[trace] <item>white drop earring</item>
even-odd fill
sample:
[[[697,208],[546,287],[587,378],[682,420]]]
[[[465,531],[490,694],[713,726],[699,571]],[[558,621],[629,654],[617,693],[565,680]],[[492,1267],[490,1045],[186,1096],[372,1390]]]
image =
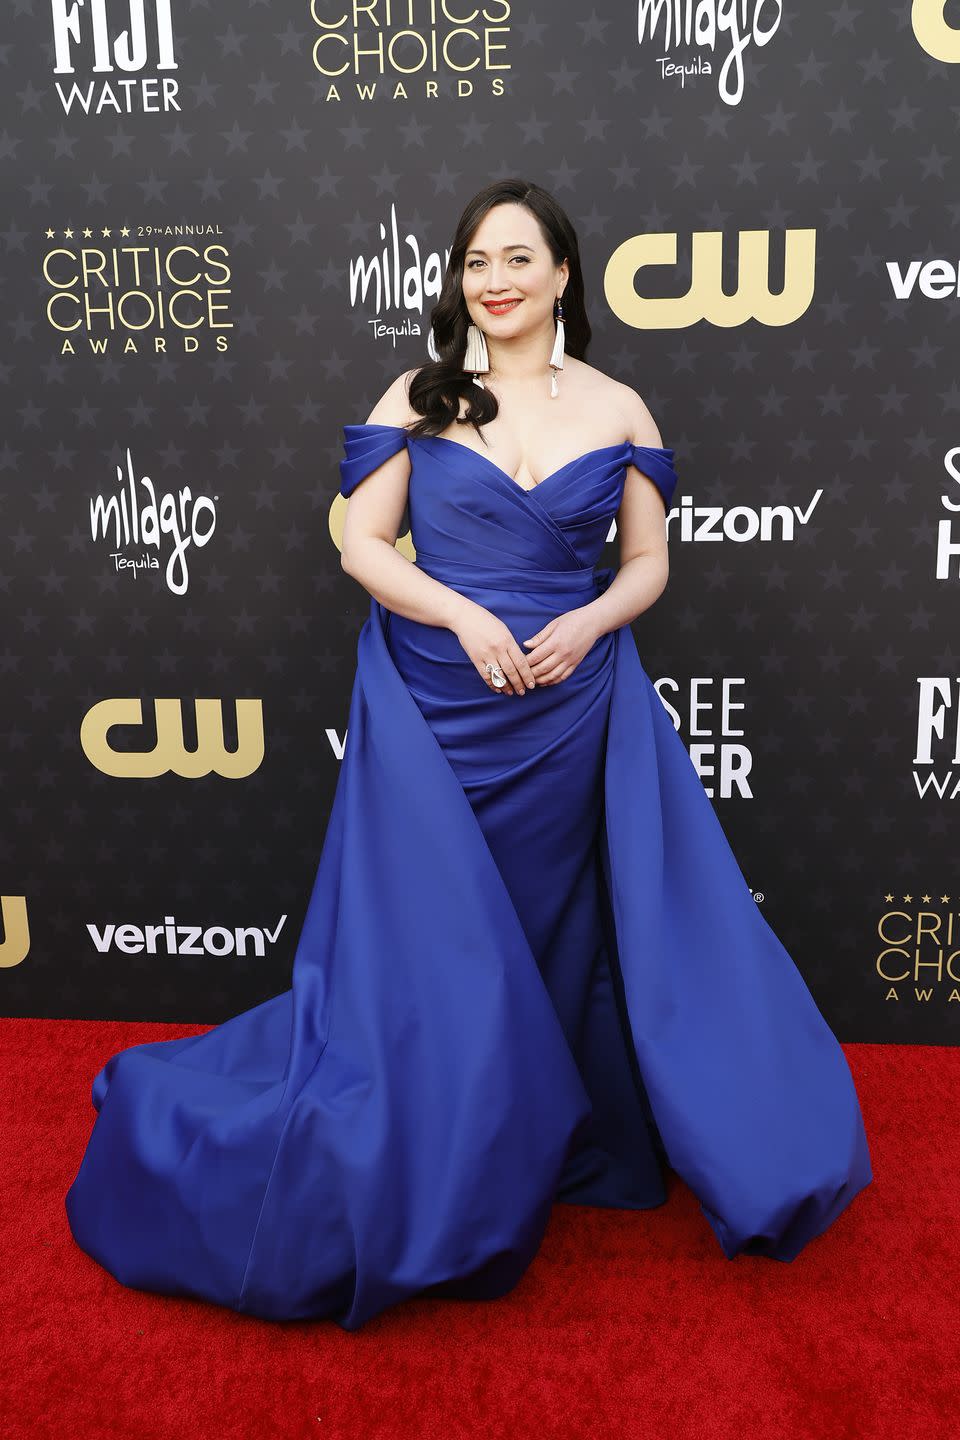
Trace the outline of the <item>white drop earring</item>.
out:
[[[563,366],[565,338],[564,329],[562,304],[561,297],[556,297],[554,315],[556,322],[556,331],[553,349],[549,363],[552,370],[551,391],[551,398],[557,398],[559,393],[558,372]]]
[[[487,347],[484,333],[478,326],[471,322],[467,329],[467,340],[463,368],[465,372],[473,374],[474,383],[481,388],[485,388],[479,374],[489,372],[489,361]]]

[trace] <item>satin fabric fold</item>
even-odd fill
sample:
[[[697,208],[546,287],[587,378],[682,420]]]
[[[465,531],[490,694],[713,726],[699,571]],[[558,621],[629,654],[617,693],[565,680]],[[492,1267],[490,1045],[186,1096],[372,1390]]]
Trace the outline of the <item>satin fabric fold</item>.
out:
[[[504,699],[489,691],[450,630],[409,621],[373,600],[360,637],[343,762],[288,991],[198,1037],[133,1047],[112,1057],[92,1082],[97,1121],[65,1205],[75,1240],[127,1286],[197,1296],[271,1319],[327,1316],[348,1330],[413,1294],[491,1298],[513,1288],[535,1255],[554,1200],[640,1208],[663,1203],[665,1160],[693,1190],[725,1256],[749,1251],[788,1261],[828,1226],[872,1177],[865,1135],[850,1068],[795,965],[758,910],[686,750],[643,668],[629,626],[600,637],[567,681]],[[588,451],[526,492],[492,462],[460,443],[370,424],[344,427],[343,495],[406,444],[411,456],[409,511],[418,567],[498,614],[521,642],[554,615],[588,602],[612,581],[611,570],[593,571],[633,463],[670,503],[676,481],[671,451],[625,444]]]
[[[112,1057],[93,1082],[99,1117],[66,1206],[77,1242],[127,1286],[207,1298],[270,1319],[328,1315],[350,1330],[410,1293],[457,1280],[456,1294],[484,1299],[514,1286],[539,1246],[570,1140],[590,1113],[588,1100],[554,1011],[468,802],[391,661],[385,642],[386,613],[375,600],[361,635],[341,776],[294,964],[292,990],[198,1037],[132,1047]]]

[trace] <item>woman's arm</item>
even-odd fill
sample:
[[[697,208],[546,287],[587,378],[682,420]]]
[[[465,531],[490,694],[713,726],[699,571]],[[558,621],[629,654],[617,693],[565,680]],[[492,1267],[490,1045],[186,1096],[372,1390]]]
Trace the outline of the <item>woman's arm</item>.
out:
[[[623,494],[617,518],[620,563],[617,573],[604,593],[584,607],[597,627],[598,636],[630,622],[654,604],[666,587],[669,571],[663,500],[655,484],[631,464],[627,469]],[[634,445],[663,448],[660,433],[642,398],[628,386],[620,386],[629,437]]]
[[[480,608],[458,592],[425,574],[394,548],[408,495],[410,460],[406,446],[366,476],[349,496],[341,546],[341,567],[389,610],[421,623],[454,629],[471,609]],[[407,425],[419,418],[409,405],[407,392],[412,370],[399,376],[375,405],[366,424]]]
[[[521,694],[535,682],[528,660],[507,626],[492,612],[421,571],[395,548],[409,488],[410,462],[407,446],[368,474],[349,495],[341,547],[341,566],[388,610],[423,624],[451,629],[486,685],[498,695]],[[374,408],[367,424],[406,425],[417,418],[408,402],[408,371],[396,379]],[[507,684],[498,690],[485,670],[486,661],[497,661],[506,676]]]

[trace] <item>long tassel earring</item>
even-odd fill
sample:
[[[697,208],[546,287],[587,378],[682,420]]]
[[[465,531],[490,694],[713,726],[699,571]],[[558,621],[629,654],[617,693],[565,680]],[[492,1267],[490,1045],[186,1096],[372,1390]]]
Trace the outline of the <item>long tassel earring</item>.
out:
[[[473,380],[481,389],[485,388],[479,374],[489,372],[489,360],[485,336],[481,329],[471,322],[467,329],[467,340],[463,368],[465,372],[473,374]]]
[[[557,398],[559,394],[558,373],[563,367],[565,337],[564,329],[562,303],[559,296],[555,303],[554,317],[556,321],[556,328],[555,341],[549,363],[552,370],[551,391],[551,398]]]

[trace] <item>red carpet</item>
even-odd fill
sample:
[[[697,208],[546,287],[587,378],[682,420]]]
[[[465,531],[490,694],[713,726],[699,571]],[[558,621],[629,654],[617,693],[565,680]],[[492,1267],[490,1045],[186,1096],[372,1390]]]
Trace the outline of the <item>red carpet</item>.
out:
[[[560,1440],[871,1440],[875,1437],[955,1437],[960,1436],[960,1048],[845,1045],[861,1099],[876,1178],[838,1222],[789,1265],[752,1256],[726,1261],[689,1190],[673,1175],[667,1205],[647,1212],[615,1212],[557,1205],[540,1252],[518,1288],[494,1303],[411,1300],[349,1335],[329,1321],[270,1324],[205,1304],[127,1291],[74,1245],[62,1207],[95,1116],[88,1095],[93,1075],[110,1054],[126,1045],[205,1030],[206,1026],[0,1020],[0,1064],[7,1117],[2,1162],[2,1315],[5,1329],[0,1387],[0,1434],[4,1440],[93,1437],[97,1440],[234,1440],[462,1440]]]

